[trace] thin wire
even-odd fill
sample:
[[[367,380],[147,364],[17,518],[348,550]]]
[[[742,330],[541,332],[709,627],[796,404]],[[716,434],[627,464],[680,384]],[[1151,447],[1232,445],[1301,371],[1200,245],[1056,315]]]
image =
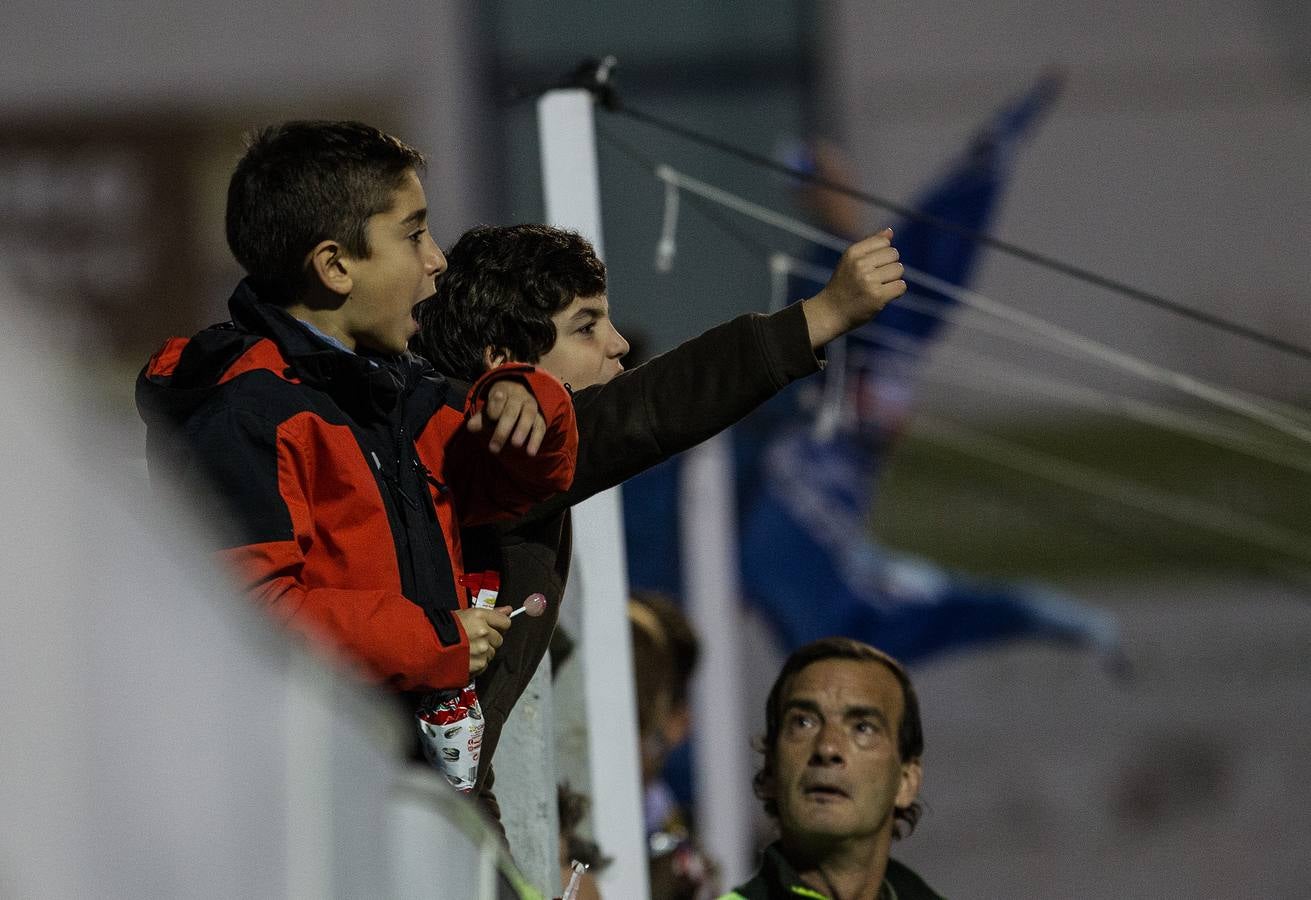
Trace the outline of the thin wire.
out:
[[[896,300],[897,306],[939,317],[956,325],[1074,359],[1087,359],[1087,353],[1062,343],[1054,344],[1027,330],[1016,330],[984,314],[980,316],[960,316],[961,311],[972,311],[968,306],[956,305],[948,307],[918,299],[913,291]],[[775,252],[781,258],[778,264],[783,265],[792,274],[823,287],[831,277],[834,269]],[[1253,403],[1259,403],[1293,421],[1311,426],[1311,412],[1270,398],[1263,398],[1229,387],[1229,393]],[[1247,433],[1244,438],[1252,445],[1276,454],[1284,445],[1264,442]]]
[[[630,106],[603,107],[614,113],[635,120],[752,164],[853,198],[903,217],[967,239],[1039,266],[1152,306],[1311,361],[1311,348],[1267,334],[1249,326],[1208,313],[1064,261],[914,209],[887,199],[787,165],[764,156]]]
[[[1135,357],[1028,313],[1005,305],[970,289],[960,287],[923,272],[913,272],[910,276],[923,285],[942,294],[954,288],[956,300],[999,318],[1007,320],[1065,345],[1077,348],[1145,379],[1159,383],[1239,413],[1304,442],[1311,443],[1311,428],[1253,400],[1202,381],[1193,377]]]
[[[1198,416],[1139,400],[1069,383],[1032,370],[1026,370],[1026,375],[1011,377],[1035,391],[1041,391],[1087,409],[1115,414],[1267,462],[1298,470],[1311,472],[1311,460],[1284,451],[1282,447],[1259,440],[1249,432],[1235,432]],[[694,194],[688,197],[691,205],[732,238],[760,256],[768,254],[771,271],[771,311],[781,308],[787,300],[785,281],[789,273],[824,286],[832,276],[833,269],[798,259],[746,236],[710,209],[706,201]],[[923,302],[909,293],[896,301],[899,306],[933,315],[949,317],[966,327],[1006,339],[1060,353],[1071,358],[1087,358],[1086,352],[1063,343],[1053,344],[1028,331],[1018,331],[990,318],[968,318],[956,315],[964,306],[944,308]],[[612,142],[633,161],[642,164],[641,156],[617,138]],[[1286,416],[1306,413],[1295,408],[1265,400],[1280,407]],[[986,367],[989,357],[975,355]]]
[[[1061,344],[1055,345],[1026,330],[1017,330],[984,315],[968,316],[956,315],[960,311],[969,307],[954,306],[944,309],[939,305],[920,300],[911,292],[896,301],[899,306],[931,315],[938,315],[958,326],[974,330],[1024,345],[1041,349],[1072,359],[1085,359],[1087,355]],[[1308,411],[1268,398],[1261,398],[1229,387],[1229,392],[1250,402],[1263,404],[1267,409],[1277,412],[1294,421],[1309,425]],[[1273,452],[1275,448],[1288,446],[1281,443],[1272,443],[1257,438],[1251,432],[1244,432],[1242,438],[1252,446],[1266,448]],[[1218,427],[1199,417],[1196,421],[1213,429]],[[1281,439],[1285,436],[1281,433],[1277,436]]]
[[[1311,561],[1311,540],[1301,534],[1193,498],[1162,491],[1073,462],[933,418],[918,415],[915,434],[966,455],[1052,481],[1085,493],[1122,503],[1187,526],[1191,526],[1300,559]],[[796,267],[797,273],[826,282],[831,272],[776,251],[770,254],[771,272],[776,275]],[[715,215],[710,219],[739,241],[758,252],[768,249],[766,244],[750,239]],[[850,243],[812,228],[813,234],[798,235],[840,251]],[[1271,459],[1238,442],[1228,447],[1270,461],[1303,468],[1284,458]],[[1140,410],[1138,419],[1168,429],[1169,411],[1154,419]],[[1121,412],[1133,419],[1131,399],[1105,395],[1118,404]],[[797,233],[810,227],[795,221],[796,229],[764,218],[767,223]],[[1206,441],[1207,426],[1194,425],[1191,435]],[[693,191],[690,203],[705,215],[707,211]],[[957,286],[944,283],[948,290],[936,289],[949,295]],[[688,187],[680,177],[677,187]],[[1083,387],[1090,394],[1100,393]],[[1175,417],[1189,420],[1181,413]]]
[[[962,453],[1146,511],[1171,520],[1311,562],[1311,536],[1271,524],[1259,518],[1219,507],[1195,498],[1148,487],[1137,482],[1035,450],[963,426],[920,414],[915,417],[914,432]],[[1109,400],[1113,410],[1156,427],[1178,430],[1169,419],[1154,418],[1129,405],[1133,401],[1050,378],[968,351],[956,350],[945,359],[950,364],[968,363],[973,370],[1019,370],[1025,379],[1043,383],[1043,389],[1073,403],[1076,396],[1086,403],[1089,396],[1099,401]],[[871,324],[861,329],[875,333],[894,350],[918,352],[922,346],[913,338],[893,328]],[[786,272],[792,263],[798,263],[798,273],[808,278],[826,276],[822,267],[806,264],[780,253],[774,258],[773,269]],[[930,377],[980,388],[977,380],[945,377],[939,366],[921,367]],[[1184,432],[1197,439],[1251,454],[1250,447],[1223,444],[1214,434]],[[1270,460],[1311,472],[1311,464],[1289,459]]]
[[[695,194],[690,194],[685,201],[720,230],[763,261],[772,260],[779,252],[774,246],[751,237],[731,224],[707,202]],[[985,325],[990,319],[970,320],[970,326],[991,334],[1071,358],[1086,359],[1088,354],[1080,347],[1070,347],[1063,343],[1053,344],[1030,332]],[[1229,388],[1227,393],[1253,404],[1258,404],[1293,421],[1311,428],[1311,412],[1272,398],[1258,396],[1235,388]],[[629,143],[618,137],[603,126],[597,130],[602,142],[611,146],[645,172],[654,173],[659,165]],[[785,255],[791,271],[823,286],[832,275],[832,270]],[[898,305],[913,308],[913,299],[908,295],[898,300]],[[935,314],[942,315],[941,311],[933,310]],[[954,316],[956,309],[949,314]]]
[[[1070,382],[1033,369],[962,348],[953,348],[952,352],[938,357],[933,365],[922,368],[924,376],[958,386],[982,388],[978,383],[963,377],[951,378],[940,372],[943,364],[960,369],[962,361],[968,363],[970,375],[979,372],[1088,410],[1120,416],[1273,464],[1311,474],[1311,457],[1286,451],[1282,445],[1273,445],[1255,438],[1250,432],[1238,431],[1202,417],[1145,401]],[[1039,346],[1047,346],[1026,333],[999,327],[989,319],[969,319],[952,315],[959,307],[941,308],[908,294],[895,301],[899,307],[952,319],[956,326]],[[831,275],[831,270],[779,253],[772,266],[784,277],[790,274],[824,284]],[[883,341],[905,352],[919,353],[922,349],[920,344],[902,332],[872,323],[861,328],[878,333]]]
[[[987,388],[971,377],[980,373],[1012,386],[1019,386],[1071,405],[1098,412],[1118,415],[1131,420],[1192,438],[1200,442],[1288,468],[1311,474],[1311,457],[1280,454],[1247,438],[1184,413],[1066,381],[972,351],[957,348],[920,370],[923,376],[956,386],[977,389]],[[872,326],[881,339],[900,350],[912,352],[919,349],[918,343],[903,333],[883,326]],[[967,374],[951,376],[942,371],[944,365]]]
[[[1268,463],[1311,474],[1311,458],[1279,453],[1192,416],[1152,404],[1108,393],[1032,372],[983,355],[956,349],[923,370],[923,376],[958,387],[989,391],[996,395],[1012,397],[1016,386],[1083,409],[1121,417]],[[962,362],[970,364],[969,376],[981,373],[1004,386],[989,386],[972,377],[943,372],[942,363],[960,372]]]
[[[1240,435],[1216,426],[1199,418],[1165,408],[1069,382],[979,353],[958,348],[936,360],[934,365],[919,368],[923,376],[956,386],[986,390],[984,385],[971,377],[946,375],[943,371],[943,364],[972,376],[980,374],[1092,411],[1119,415],[1134,421],[1186,436],[1207,444],[1306,473],[1311,473],[1311,458],[1277,453]],[[897,350],[913,353],[920,349],[919,342],[902,332],[885,326],[867,325],[879,338]]]
[[[1311,561],[1311,540],[1302,534],[1193,498],[1162,491],[1070,461],[930,417],[917,416],[916,434],[972,457],[1043,478],[1089,494],[1122,503],[1171,520],[1303,560]],[[659,166],[657,177],[691,191],[690,203],[730,235],[759,254],[769,250],[768,245],[748,238],[697,203],[698,195],[819,244],[840,251],[851,243],[759,206],[756,210],[763,215],[754,215],[718,197],[694,190],[705,186],[666,166]],[[823,271],[776,251],[769,253],[772,267],[782,268],[792,262],[810,278]],[[933,289],[949,295],[961,289],[944,281]],[[1167,427],[1162,421],[1149,421],[1161,427]],[[640,161],[639,155],[629,152],[629,156]],[[756,206],[735,197],[744,205]],[[1112,398],[1130,403],[1128,398]],[[1287,464],[1287,460],[1269,460]]]
[[[762,261],[767,261],[774,251],[773,247],[747,235],[724,217],[715,206],[694,194],[690,194],[684,199],[712,224]],[[609,146],[648,175],[653,172],[656,164],[629,143],[616,136],[603,127],[599,127],[597,134],[602,144]]]
[[[1040,501],[1035,495],[1027,494],[1025,508],[1030,517],[1048,522],[1057,527],[1068,526],[1076,519],[1086,526],[1095,528],[1099,540],[1109,541],[1137,554],[1147,553],[1158,562],[1163,556],[1191,566],[1196,566],[1196,555],[1182,549],[1176,540],[1165,540],[1162,536],[1136,529],[1131,536],[1127,533],[1117,508],[1114,521],[1107,521],[1108,514],[1103,514],[1094,506],[1087,506],[1063,504],[1058,507],[1059,513],[1054,515],[1047,500]],[[1300,594],[1311,594],[1311,572],[1294,564],[1281,564],[1272,558],[1254,561],[1221,549],[1221,558],[1244,570],[1248,570]],[[937,440],[933,436],[915,434],[923,443],[944,451],[991,463],[995,462],[945,440]],[[995,465],[1012,471],[1016,467]],[[1015,500],[1019,496],[1011,492],[1009,499]],[[1231,548],[1227,542],[1223,548]]]
[[[971,307],[1008,321],[1078,350],[1103,362],[1241,414],[1307,443],[1311,443],[1311,428],[1267,408],[1261,404],[1183,374],[1138,358],[1027,313],[1008,307],[981,294],[920,271],[906,268],[905,277]],[[658,178],[752,218],[842,253],[851,242],[681,173],[666,164],[659,164],[654,171]]]
[[[1034,450],[1011,441],[930,416],[918,415],[913,426],[914,433],[962,453],[1029,475],[1034,475],[1092,495],[1107,499],[1228,538],[1237,540],[1307,562],[1311,562],[1311,538],[1237,512],[1109,474],[1093,468]]]
[[[1073,397],[1081,390],[1084,394],[1083,406],[1110,413],[1118,413],[1130,419],[1177,433],[1267,462],[1303,471],[1311,471],[1311,463],[1244,434],[1227,431],[1202,418],[1134,399],[1071,384],[1031,371],[1026,377],[1031,385],[1040,380],[1048,381],[1047,394],[1059,396],[1063,390],[1068,403],[1079,404]],[[691,205],[728,235],[758,255],[769,257],[771,269],[797,275],[822,285],[832,276],[832,270],[771,249],[768,245],[748,237],[711,210],[703,199],[693,194],[687,198]],[[1054,346],[1028,331],[1019,331],[992,325],[992,318],[966,321],[966,326],[997,336],[1058,352],[1074,358],[1086,358],[1088,354],[1082,347],[1060,342]],[[917,302],[913,296],[904,296],[896,302],[901,306],[941,315],[943,311]],[[622,141],[606,135],[609,142],[635,162],[642,164],[641,157]],[[1289,412],[1303,412],[1292,407],[1284,407]],[[778,292],[778,285],[773,285],[774,294]],[[666,181],[667,187],[677,185]]]

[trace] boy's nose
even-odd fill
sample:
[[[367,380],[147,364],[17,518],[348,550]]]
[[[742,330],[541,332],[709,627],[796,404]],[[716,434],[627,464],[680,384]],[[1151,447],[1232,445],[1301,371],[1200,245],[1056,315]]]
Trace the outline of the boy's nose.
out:
[[[626,339],[615,329],[613,331],[614,341],[611,350],[611,357],[617,359],[627,355],[630,350],[630,346]]]
[[[432,253],[428,261],[428,270],[434,278],[439,275],[447,269],[447,260],[440,248],[434,242],[432,245]]]

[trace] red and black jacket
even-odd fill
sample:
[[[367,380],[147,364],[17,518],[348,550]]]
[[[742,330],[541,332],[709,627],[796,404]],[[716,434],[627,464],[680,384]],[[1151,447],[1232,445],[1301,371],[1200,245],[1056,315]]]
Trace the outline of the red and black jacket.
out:
[[[459,527],[510,518],[571,485],[578,443],[572,401],[559,381],[528,366],[504,366],[490,372],[472,387],[437,376],[418,356],[368,357],[332,347],[280,308],[260,301],[248,282],[241,282],[230,302],[231,320],[189,338],[172,338],[153,356],[137,380],[137,405],[148,426],[147,447],[152,479],[166,478],[188,491],[213,491],[231,513],[221,555],[237,574],[243,588],[295,630],[345,656],[372,677],[403,691],[463,686],[469,679],[468,641],[452,611],[469,605],[467,593],[457,582],[462,573]],[[508,444],[498,455],[486,450],[487,431],[475,436],[462,426],[481,405],[488,384],[503,378],[518,378],[531,389],[548,424],[547,437],[535,458]]]

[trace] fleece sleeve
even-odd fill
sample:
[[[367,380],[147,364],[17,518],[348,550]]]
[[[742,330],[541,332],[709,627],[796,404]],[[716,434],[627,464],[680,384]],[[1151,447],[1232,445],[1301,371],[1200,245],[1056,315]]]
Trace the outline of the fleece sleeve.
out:
[[[461,525],[465,527],[517,517],[544,500],[568,489],[573,482],[578,448],[578,436],[573,400],[557,378],[528,365],[511,364],[497,367],[483,375],[470,389],[464,409],[464,421],[485,407],[489,388],[505,378],[523,383],[532,394],[546,423],[546,433],[538,453],[530,457],[525,449],[508,444],[495,454],[486,447],[493,428],[492,424],[475,434],[460,426],[453,431],[444,461],[446,481],[455,492]]]

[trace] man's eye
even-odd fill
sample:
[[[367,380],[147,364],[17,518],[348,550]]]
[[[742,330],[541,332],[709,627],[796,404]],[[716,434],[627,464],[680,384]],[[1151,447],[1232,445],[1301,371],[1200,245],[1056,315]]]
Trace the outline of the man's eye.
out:
[[[583,334],[590,335],[594,333],[595,329],[595,322],[584,326],[578,329],[578,333]]]
[[[420,229],[407,236],[409,240],[414,243],[419,243],[424,233],[426,233],[427,229]]]
[[[814,724],[814,718],[808,714],[797,713],[788,717],[786,724],[789,729],[798,730],[809,728]]]
[[[857,721],[853,729],[854,738],[859,742],[861,746],[872,746],[883,732],[877,723],[869,720]]]

